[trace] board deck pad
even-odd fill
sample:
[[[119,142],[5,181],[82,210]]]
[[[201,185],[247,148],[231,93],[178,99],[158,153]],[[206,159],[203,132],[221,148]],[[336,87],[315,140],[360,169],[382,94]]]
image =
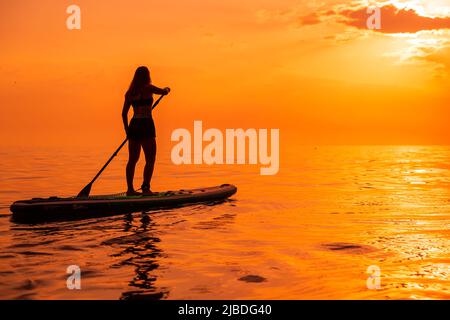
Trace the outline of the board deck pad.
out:
[[[57,197],[45,198],[35,198],[28,200],[17,201],[12,204],[10,209],[13,214],[12,219],[17,222],[31,223],[58,220],[72,220],[106,216],[131,212],[150,210],[164,208],[171,208],[205,202],[223,201],[236,193],[238,189],[233,185],[225,184],[220,186],[192,189],[184,189],[173,191],[158,192],[148,196],[143,195],[133,196],[128,196],[124,193],[109,195],[102,195],[79,198],[75,197],[61,198]]]

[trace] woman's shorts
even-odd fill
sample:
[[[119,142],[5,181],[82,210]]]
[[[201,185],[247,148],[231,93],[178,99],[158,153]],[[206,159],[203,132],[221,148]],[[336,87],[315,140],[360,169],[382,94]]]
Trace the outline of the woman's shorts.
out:
[[[133,140],[144,140],[156,137],[156,132],[154,122],[152,118],[133,118],[130,123],[128,131],[128,139]]]

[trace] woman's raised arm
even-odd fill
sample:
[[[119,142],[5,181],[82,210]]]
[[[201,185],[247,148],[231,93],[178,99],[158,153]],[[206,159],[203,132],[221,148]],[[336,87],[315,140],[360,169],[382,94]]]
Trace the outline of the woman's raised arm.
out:
[[[150,85],[150,86],[152,93],[162,95],[167,95],[170,91],[170,89],[171,88],[167,87],[163,89],[155,86],[154,85]]]

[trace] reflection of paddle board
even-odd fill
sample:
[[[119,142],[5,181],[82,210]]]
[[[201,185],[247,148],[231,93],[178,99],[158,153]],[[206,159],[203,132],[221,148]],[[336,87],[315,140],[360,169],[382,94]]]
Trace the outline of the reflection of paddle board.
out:
[[[17,201],[10,206],[13,213],[13,220],[19,222],[39,222],[57,220],[70,220],[86,218],[99,217],[130,212],[149,210],[153,209],[174,207],[204,202],[225,200],[237,192],[237,187],[226,184],[221,186],[212,187],[187,190],[169,191],[156,193],[150,196],[126,196],[126,194],[94,196],[83,198],[62,198],[54,197],[45,199],[41,198],[36,198],[29,200]]]

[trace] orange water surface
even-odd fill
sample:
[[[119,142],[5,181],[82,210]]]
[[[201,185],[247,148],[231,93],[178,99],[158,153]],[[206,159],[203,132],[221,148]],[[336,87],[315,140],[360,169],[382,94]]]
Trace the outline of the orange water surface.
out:
[[[231,200],[219,205],[199,205],[182,208],[77,221],[30,225],[14,224],[10,219],[9,205],[15,200],[41,196],[68,196],[76,194],[88,181],[113,151],[108,148],[1,148],[0,156],[0,299],[124,299],[143,297],[151,299],[449,299],[450,292],[450,147],[408,146],[292,147],[281,155],[280,173],[272,177],[259,176],[259,166],[176,166],[171,163],[168,152],[159,152],[153,188],[157,191],[232,183],[238,186],[239,191]],[[123,172],[127,154],[123,151],[94,186],[93,194],[122,192],[125,187]],[[66,286],[66,268],[77,264],[82,270],[81,290],[68,290]],[[376,266],[381,270],[380,290],[367,289],[368,266]]]

